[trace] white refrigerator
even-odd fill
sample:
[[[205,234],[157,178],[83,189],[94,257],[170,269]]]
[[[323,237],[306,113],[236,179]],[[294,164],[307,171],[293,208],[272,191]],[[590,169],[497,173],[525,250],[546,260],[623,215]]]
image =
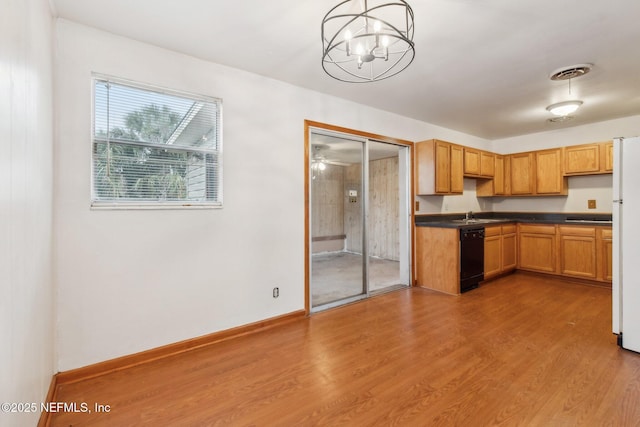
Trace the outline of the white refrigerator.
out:
[[[625,349],[640,352],[640,297],[640,137],[614,139],[613,152],[614,157],[612,218],[613,222],[613,281],[612,285],[613,313],[613,332],[618,335],[618,343]]]

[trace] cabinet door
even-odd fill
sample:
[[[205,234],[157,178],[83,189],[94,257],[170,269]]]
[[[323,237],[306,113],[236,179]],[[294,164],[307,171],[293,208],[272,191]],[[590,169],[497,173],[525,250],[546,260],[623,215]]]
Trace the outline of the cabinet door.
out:
[[[462,194],[464,186],[463,175],[463,149],[461,146],[451,145],[450,148],[450,192]]]
[[[510,165],[511,169],[510,176],[510,186],[511,194],[516,195],[524,195],[533,194],[534,190],[534,186],[533,153],[519,153],[510,155]]]
[[[495,154],[486,152],[480,152],[480,175],[486,177],[495,177]]]
[[[602,232],[602,257],[601,261],[603,269],[603,280],[608,281],[612,281],[612,251],[613,247],[612,234],[612,229],[603,229]]]
[[[517,265],[517,236],[515,232],[510,234],[504,234],[502,237],[502,271],[504,272],[516,269]]]
[[[561,275],[584,278],[595,279],[597,275],[596,268],[596,241],[595,236],[587,236],[561,235]]]
[[[480,175],[481,171],[481,162],[480,151],[469,147],[464,147],[464,175]]]
[[[501,226],[495,226],[493,227],[485,227],[484,252],[484,276],[485,280],[497,275],[502,272],[501,257],[502,248],[501,245]]]
[[[598,173],[600,170],[600,144],[585,144],[587,145],[570,146],[564,148],[564,175],[577,175]]]
[[[561,149],[555,149],[551,150],[544,150],[535,152],[536,175],[536,194],[561,194],[565,191],[563,183],[562,168],[562,155]]]
[[[498,154],[495,158],[494,178],[493,183],[494,195],[505,195],[505,166],[504,157]]]
[[[518,255],[518,267],[522,269],[551,273],[556,273],[556,227],[551,225],[519,224]]]
[[[603,149],[605,154],[604,167],[604,171],[608,172],[612,172],[613,170],[613,142],[608,142],[604,144]]]
[[[436,140],[435,147],[435,193],[449,193],[451,189],[450,162],[450,144]]]

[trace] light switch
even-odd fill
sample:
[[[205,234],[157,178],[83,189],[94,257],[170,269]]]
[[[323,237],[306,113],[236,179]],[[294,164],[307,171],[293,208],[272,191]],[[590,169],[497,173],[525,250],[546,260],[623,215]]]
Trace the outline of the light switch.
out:
[[[596,200],[590,199],[588,201],[588,209],[596,209]]]

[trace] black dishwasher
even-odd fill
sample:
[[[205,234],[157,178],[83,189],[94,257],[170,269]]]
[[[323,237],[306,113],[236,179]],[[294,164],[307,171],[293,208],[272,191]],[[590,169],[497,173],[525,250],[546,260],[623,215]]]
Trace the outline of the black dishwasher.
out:
[[[465,292],[478,287],[479,282],[484,279],[484,227],[468,228],[460,230],[460,291]]]

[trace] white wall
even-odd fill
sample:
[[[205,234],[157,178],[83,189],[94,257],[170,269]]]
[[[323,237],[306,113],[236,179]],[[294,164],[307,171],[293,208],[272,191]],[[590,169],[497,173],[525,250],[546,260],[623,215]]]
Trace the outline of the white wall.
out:
[[[506,154],[551,148],[610,140],[616,137],[625,137],[640,136],[640,115],[584,125],[531,134],[491,141],[491,150],[497,153]]]
[[[55,216],[56,242],[55,280],[59,289],[58,308],[59,357],[58,368],[62,371],[298,310],[304,309],[304,119],[415,141],[434,137],[474,146],[488,145],[488,141],[335,98],[116,36],[60,19],[57,23],[56,102],[58,125],[56,144]],[[214,210],[93,211],[89,209],[91,145],[91,71],[175,89],[223,98],[224,116],[224,209]],[[280,298],[272,299],[272,287],[280,287]]]
[[[491,198],[477,198],[476,193],[476,179],[464,178],[464,183],[463,194],[459,195],[443,196],[416,196],[416,200],[419,201],[419,210],[416,211],[416,214],[458,213],[461,214],[471,211],[475,212],[492,211],[493,207],[493,203]]]
[[[53,144],[52,111],[52,21],[47,0],[3,0],[0,16],[0,270],[0,402],[44,402],[54,369],[52,263],[52,148]],[[0,413],[0,426],[36,425],[40,413],[14,414]]]

